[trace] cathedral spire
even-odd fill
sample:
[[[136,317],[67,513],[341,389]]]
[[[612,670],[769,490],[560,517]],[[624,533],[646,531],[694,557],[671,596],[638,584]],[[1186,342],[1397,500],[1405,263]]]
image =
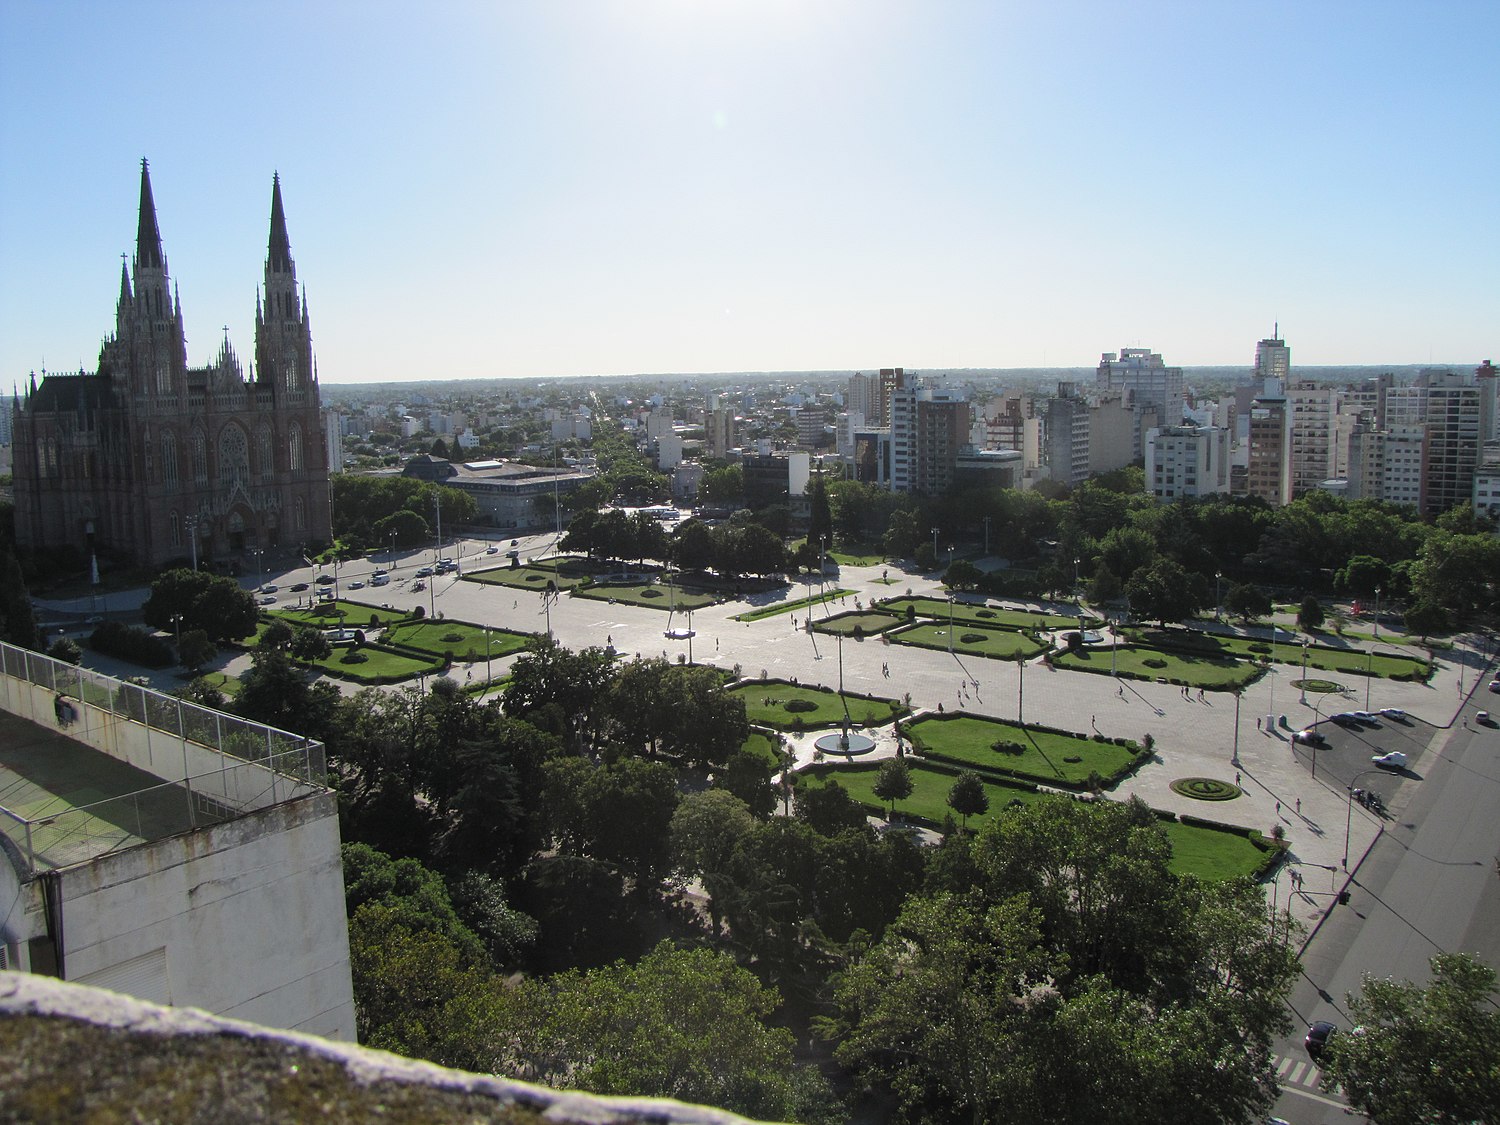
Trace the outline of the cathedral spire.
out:
[[[279,182],[279,173],[273,173],[273,192],[268,253],[268,267],[271,272],[288,273],[293,272],[293,267]]]
[[[127,256],[122,252],[122,266],[121,285],[119,299],[119,307],[123,309],[131,303],[131,289],[128,268],[125,260]]]
[[[144,157],[141,163],[141,179],[136,257],[137,268],[164,269],[160,237],[150,180],[148,163]]]

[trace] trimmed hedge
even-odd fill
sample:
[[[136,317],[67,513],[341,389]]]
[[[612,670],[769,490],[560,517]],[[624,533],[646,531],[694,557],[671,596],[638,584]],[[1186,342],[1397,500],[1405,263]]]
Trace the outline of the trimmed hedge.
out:
[[[88,646],[94,651],[147,667],[162,668],[171,666],[175,661],[173,650],[164,639],[144,629],[114,621],[106,621],[97,626],[88,639]]]

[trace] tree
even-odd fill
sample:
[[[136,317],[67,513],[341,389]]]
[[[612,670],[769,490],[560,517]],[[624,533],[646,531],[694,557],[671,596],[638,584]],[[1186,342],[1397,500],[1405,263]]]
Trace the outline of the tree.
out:
[[[670,823],[679,799],[674,770],[663,763],[627,758],[600,767],[579,758],[560,758],[544,764],[545,780],[544,803],[555,834],[564,850],[622,867],[637,879],[637,890],[647,891],[653,878],[668,866],[670,855]]]
[[[817,546],[823,551],[832,548],[833,524],[829,496],[823,471],[820,469],[813,473],[809,494],[810,513],[806,541]]]
[[[1496,971],[1464,954],[1439,954],[1431,959],[1432,981],[1425,988],[1403,981],[1365,976],[1360,994],[1347,996],[1353,1031],[1331,1037],[1321,1079],[1325,1091],[1341,1087],[1352,1107],[1379,1125],[1457,1125],[1500,1120],[1500,1015],[1493,1005]]]
[[[877,797],[889,803],[893,816],[895,803],[910,796],[913,790],[913,783],[909,768],[903,759],[895,758],[882,761],[874,787],[874,792]]]
[[[1237,616],[1246,624],[1253,620],[1268,616],[1273,610],[1272,599],[1257,585],[1249,583],[1231,585],[1224,598],[1224,609],[1232,615]]]
[[[951,589],[958,590],[972,590],[976,588],[983,577],[983,572],[976,566],[966,560],[959,559],[953,562],[947,569],[943,578],[944,585]]]
[[[731,754],[726,764],[715,778],[715,785],[732,794],[742,801],[757,818],[769,817],[775,810],[777,796],[771,785],[774,769],[765,757],[750,750],[740,749]]]
[[[56,660],[75,665],[81,664],[82,650],[76,641],[66,636],[59,636],[48,646],[47,655]]]
[[[312,683],[304,672],[281,651],[256,649],[252,654],[252,667],[241,676],[241,687],[233,702],[236,713],[253,720],[327,742],[340,696],[337,688],[325,683]]]
[[[721,926],[723,896],[732,892],[731,860],[741,840],[755,831],[757,821],[743,801],[723,789],[711,789],[683,797],[673,815],[670,829],[672,866],[680,874],[699,879],[707,895],[713,936],[717,939]]]
[[[190,629],[182,633],[178,646],[178,658],[183,667],[190,672],[195,672],[214,659],[217,654],[217,649],[206,631],[201,629]]]
[[[551,640],[539,639],[530,644],[526,653],[516,659],[501,701],[504,711],[563,738],[573,750],[591,749],[607,716],[602,702],[615,675],[613,656],[604,648],[592,647],[576,652],[559,646]]]
[[[1308,594],[1304,598],[1299,609],[1297,620],[1298,624],[1304,631],[1311,632],[1320,629],[1326,620],[1326,614],[1321,602],[1315,595]]]
[[[989,797],[977,772],[970,770],[963,770],[948,791],[947,798],[947,805],[962,817],[962,826],[966,829],[968,818],[972,815],[981,815],[989,809]]]
[[[327,636],[320,629],[306,628],[299,628],[294,632],[287,649],[296,659],[309,663],[327,658],[332,653],[332,646]]]
[[[676,950],[664,941],[633,966],[623,962],[588,972],[570,971],[545,980],[531,978],[506,995],[503,1017],[506,1032],[493,1039],[498,1053],[493,1069],[549,1085],[588,1090],[599,1094],[673,1098],[718,1106],[762,1120],[836,1120],[832,1095],[814,1071],[794,1064],[792,1033],[768,1022],[778,1005],[778,996],[727,955],[706,949]]]
[[[33,608],[19,563],[9,550],[0,551],[0,639],[20,647],[34,649],[40,644],[39,635]]]
[[[864,806],[854,799],[835,778],[830,777],[823,786],[804,784],[797,787],[795,795],[795,816],[821,835],[832,837],[848,829],[860,829],[867,826],[868,816]]]
[[[255,632],[257,613],[252,594],[232,579],[189,569],[177,569],[164,572],[153,581],[150,595],[142,607],[142,618],[148,624],[164,630],[201,628],[215,641],[237,640]]]
[[[1205,583],[1201,575],[1189,574],[1173,558],[1160,557],[1136,571],[1127,586],[1132,611],[1143,619],[1154,619],[1164,626],[1170,621],[1181,621],[1193,614],[1206,600]]]
[[[671,553],[672,561],[682,570],[705,570],[714,564],[713,530],[704,522],[695,518],[684,521],[677,526],[673,536]]]
[[[1414,633],[1424,638],[1433,635],[1447,632],[1451,627],[1451,621],[1448,611],[1441,605],[1431,601],[1419,601],[1408,609],[1404,616],[1404,623],[1408,633]]]

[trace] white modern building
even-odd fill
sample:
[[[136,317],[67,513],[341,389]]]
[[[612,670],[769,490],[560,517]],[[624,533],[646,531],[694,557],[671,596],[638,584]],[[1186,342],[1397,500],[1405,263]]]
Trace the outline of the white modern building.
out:
[[[202,1008],[218,1015],[352,1042],[355,1028],[337,810],[326,780],[322,744],[7,645],[0,646],[0,962],[7,967],[118,991],[157,1003]]]
[[[1228,492],[1230,477],[1229,432],[1219,427],[1171,426],[1150,429],[1147,434],[1145,465],[1145,485],[1159,500],[1168,501]]]
[[[1163,427],[1178,425],[1183,420],[1184,402],[1184,381],[1181,367],[1166,367],[1161,355],[1146,348],[1124,348],[1118,353],[1104,352],[1096,373],[1096,388],[1101,392],[1116,388],[1130,390],[1133,404],[1141,410],[1155,412],[1157,424]],[[1144,432],[1138,426],[1131,458],[1144,456]]]

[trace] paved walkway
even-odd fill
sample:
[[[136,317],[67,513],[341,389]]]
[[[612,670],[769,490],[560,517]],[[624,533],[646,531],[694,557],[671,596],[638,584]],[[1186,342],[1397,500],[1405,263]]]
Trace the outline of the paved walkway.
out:
[[[907,697],[915,709],[956,710],[1138,740],[1154,737],[1156,758],[1118,788],[1115,796],[1138,795],[1155,807],[1270,830],[1282,824],[1297,862],[1337,869],[1344,853],[1347,794],[1316,779],[1293,754],[1290,734],[1334,710],[1366,708],[1366,677],[1317,672],[1309,674],[1345,684],[1350,695],[1306,695],[1291,685],[1302,676],[1294,664],[1281,664],[1244,691],[1236,717],[1235,697],[1228,692],[1184,693],[1177,686],[1050,669],[1036,660],[1025,665],[868,640],[843,640],[805,630],[805,615],[826,616],[903,593],[947,597],[935,579],[884,566],[842,568],[835,585],[852,591],[840,604],[783,614],[748,623],[732,620],[744,603],[711,606],[692,613],[692,641],[665,638],[669,615],[663,610],[564,595],[547,607],[540,593],[438,577],[421,593],[410,590],[412,571],[433,561],[427,551],[396,556],[391,585],[345,593],[355,599],[409,610],[419,604],[445,616],[523,631],[551,632],[568,647],[611,644],[625,656],[685,658],[752,677],[767,676],[848,689],[869,694]],[[1428,683],[1370,682],[1368,708],[1399,707],[1439,728],[1450,725],[1460,701],[1460,666],[1465,690],[1472,688],[1484,665],[1478,653],[1463,647],[1439,656],[1437,671]],[[1179,796],[1168,785],[1190,775],[1238,781],[1245,793],[1232,801],[1205,803]],[[1380,831],[1377,819],[1356,806],[1351,817],[1350,860],[1352,867]],[[505,557],[483,555],[484,542],[469,540],[460,557],[467,566],[505,566]],[[818,582],[804,578],[768,601],[790,601],[819,592]],[[551,535],[521,540],[522,560],[550,554]],[[1306,924],[1315,922],[1324,901],[1299,898],[1296,910]],[[310,568],[267,575],[282,587],[313,578]],[[341,582],[368,578],[372,562],[341,566]],[[1275,893],[1284,904],[1290,887],[1285,866]],[[223,662],[231,674],[249,662],[242,654]],[[513,657],[492,662],[495,677],[503,675]],[[114,672],[109,662],[89,654],[85,662]],[[179,682],[171,674],[152,678],[167,687]],[[469,666],[455,665],[454,674],[462,681]],[[670,622],[674,628],[687,624],[680,612]],[[1329,881],[1342,884],[1342,873],[1334,870]]]

